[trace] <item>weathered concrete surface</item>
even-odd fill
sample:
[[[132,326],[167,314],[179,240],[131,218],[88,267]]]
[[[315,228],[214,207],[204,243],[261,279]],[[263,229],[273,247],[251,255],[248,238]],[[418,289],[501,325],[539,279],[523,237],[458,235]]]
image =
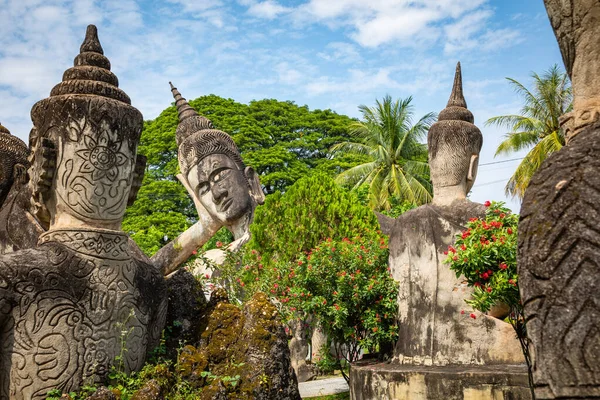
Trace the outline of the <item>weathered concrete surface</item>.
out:
[[[536,397],[540,399],[560,399],[575,398],[600,399],[600,284],[598,280],[600,273],[600,128],[600,2],[596,0],[545,0],[548,15],[556,35],[567,71],[571,78],[573,93],[573,111],[562,117],[560,122],[569,144],[548,157],[532,178],[524,197],[519,226],[518,259],[519,286],[527,320],[527,333],[534,347],[534,382]]]
[[[600,398],[600,284],[598,280],[600,273],[600,187],[600,123],[581,131],[570,143],[558,152],[550,156],[534,176],[525,194],[519,227],[519,285],[527,319],[528,335],[534,346],[534,376],[536,395],[539,399],[572,398]]]
[[[358,362],[352,365],[350,372],[350,392],[352,400],[441,400],[527,400],[531,399],[526,368],[524,365],[480,366],[455,366],[433,367],[402,365],[387,363],[370,364]]]
[[[471,288],[442,262],[447,256],[442,253],[454,242],[455,235],[462,230],[469,218],[483,216],[485,209],[483,205],[464,200],[457,200],[451,206],[443,207],[428,205],[406,212],[397,220],[389,241],[390,261],[393,277],[399,284],[398,305],[399,337],[394,354],[394,361],[404,364],[427,365],[517,363],[524,361],[520,346],[510,325],[495,318],[477,313],[477,319],[468,318],[473,310],[464,302],[473,293]]]

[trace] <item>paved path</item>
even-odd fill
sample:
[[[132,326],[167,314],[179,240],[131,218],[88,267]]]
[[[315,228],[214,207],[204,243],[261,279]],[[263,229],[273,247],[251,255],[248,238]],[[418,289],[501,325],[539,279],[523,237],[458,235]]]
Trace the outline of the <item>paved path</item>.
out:
[[[343,377],[324,379],[300,383],[299,388],[300,394],[302,398],[330,395],[349,391],[348,385]]]

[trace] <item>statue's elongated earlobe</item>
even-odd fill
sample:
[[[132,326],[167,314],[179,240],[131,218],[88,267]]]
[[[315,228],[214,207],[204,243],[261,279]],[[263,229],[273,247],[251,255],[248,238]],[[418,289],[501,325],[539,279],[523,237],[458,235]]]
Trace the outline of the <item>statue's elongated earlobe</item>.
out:
[[[252,197],[256,203],[260,205],[264,204],[265,198],[258,176],[254,169],[250,167],[245,167],[244,173],[249,183],[250,188]]]
[[[131,188],[129,193],[127,206],[130,206],[134,203],[137,197],[138,192],[142,185],[143,179],[145,174],[145,170],[147,162],[147,157],[142,155],[138,154],[136,158],[136,164],[134,169]]]

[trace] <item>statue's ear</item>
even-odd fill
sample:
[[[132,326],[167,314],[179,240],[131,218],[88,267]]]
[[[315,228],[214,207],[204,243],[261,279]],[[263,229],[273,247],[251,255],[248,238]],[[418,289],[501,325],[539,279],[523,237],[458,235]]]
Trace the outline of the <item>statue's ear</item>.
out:
[[[477,155],[472,155],[470,161],[469,170],[467,178],[468,181],[474,181],[476,177],[478,168],[478,161],[479,156]]]
[[[15,183],[23,184],[27,183],[28,179],[27,178],[27,167],[20,163],[18,163],[13,166],[13,178]]]
[[[55,143],[50,138],[36,138],[32,148],[31,163],[31,167],[29,171],[30,179],[29,184],[32,191],[32,197],[33,213],[42,224],[48,225],[50,220],[50,215],[45,205],[50,196],[55,173],[57,156]]]
[[[265,200],[265,197],[259,180],[258,175],[254,170],[254,169],[250,167],[246,167],[244,171],[246,177],[249,183],[250,187],[251,195],[257,204],[263,204]]]
[[[145,170],[147,162],[147,157],[142,155],[138,154],[136,158],[136,162],[133,173],[132,183],[128,198],[128,206],[130,206],[135,202],[138,193],[142,185],[143,178],[145,174]]]

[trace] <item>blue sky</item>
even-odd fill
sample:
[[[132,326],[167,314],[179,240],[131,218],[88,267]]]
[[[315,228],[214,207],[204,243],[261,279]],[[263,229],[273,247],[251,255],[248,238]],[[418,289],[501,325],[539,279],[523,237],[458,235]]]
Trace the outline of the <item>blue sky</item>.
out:
[[[76,56],[87,24],[97,24],[102,45],[123,88],[148,120],[154,118],[172,102],[168,82],[172,80],[185,97],[192,99],[210,93],[244,102],[265,98],[294,101],[312,108],[327,108],[359,118],[357,105],[370,105],[388,93],[395,98],[414,97],[415,117],[444,108],[449,96],[456,62],[461,60],[466,100],[484,137],[481,164],[516,158],[523,154],[494,159],[494,152],[504,132],[483,124],[491,116],[519,112],[520,101],[504,78],[509,76],[529,86],[531,71],[541,73],[557,62],[562,67],[560,54],[541,0],[220,0],[170,0],[162,1],[118,0],[0,0],[0,121],[15,134],[25,140],[31,127],[29,112],[35,102],[46,97]],[[518,201],[504,198],[503,187],[518,163],[514,161],[481,166],[471,199],[482,202],[488,199],[506,200],[515,211],[519,209]]]

